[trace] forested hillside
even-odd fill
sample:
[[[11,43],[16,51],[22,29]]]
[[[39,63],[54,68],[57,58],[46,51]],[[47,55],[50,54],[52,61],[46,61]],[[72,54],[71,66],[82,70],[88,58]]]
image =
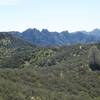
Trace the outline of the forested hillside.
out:
[[[98,53],[100,49],[100,44],[91,44],[85,45],[79,44],[71,46],[64,46],[46,47],[42,47],[30,45],[30,44],[18,38],[13,37],[12,35],[4,34],[0,34],[0,100],[99,100],[100,98],[100,71],[98,70],[93,70],[90,65],[91,58],[93,57],[92,54],[95,54],[95,56],[100,55],[93,52],[97,51],[92,48],[94,47],[98,48]],[[96,57],[98,60],[99,62],[99,57]]]

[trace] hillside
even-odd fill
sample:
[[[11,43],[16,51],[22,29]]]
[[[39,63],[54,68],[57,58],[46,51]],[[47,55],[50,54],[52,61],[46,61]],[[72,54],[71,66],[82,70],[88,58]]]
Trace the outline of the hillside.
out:
[[[58,47],[60,46],[52,47],[44,47],[32,46],[25,42],[21,41],[18,39],[16,40],[15,37],[7,35],[1,35],[0,44],[0,73],[0,100],[99,100],[100,98],[100,71],[92,71],[92,70],[89,65],[89,57],[90,48],[94,45],[82,45],[80,44],[72,46],[66,46]],[[100,51],[100,44],[95,44],[98,48]],[[14,39],[17,42],[10,42]]]
[[[0,33],[0,67],[4,66],[3,67],[7,66],[5,67],[9,66],[7,67],[12,66],[10,67],[14,66],[12,67],[19,65],[21,63],[20,60],[20,59],[24,58],[25,55],[26,57],[25,53],[25,49],[26,51],[25,47],[26,48],[28,49],[29,48],[33,48],[31,47],[33,46],[28,43],[24,41],[23,40],[13,36],[11,34],[7,33]],[[21,54],[20,50],[21,52],[21,50],[24,51],[24,54],[22,55]],[[24,56],[22,57],[19,56],[21,55],[22,56]],[[17,62],[18,59],[19,62]]]

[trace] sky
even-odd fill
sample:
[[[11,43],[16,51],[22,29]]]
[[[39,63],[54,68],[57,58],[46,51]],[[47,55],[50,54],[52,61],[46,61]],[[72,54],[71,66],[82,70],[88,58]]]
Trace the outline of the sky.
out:
[[[96,28],[100,28],[100,0],[0,0],[0,31],[23,31],[29,28],[36,28],[40,30],[44,29],[48,29],[50,31],[57,31],[59,32],[67,30],[70,31],[70,32],[83,30],[90,31]]]

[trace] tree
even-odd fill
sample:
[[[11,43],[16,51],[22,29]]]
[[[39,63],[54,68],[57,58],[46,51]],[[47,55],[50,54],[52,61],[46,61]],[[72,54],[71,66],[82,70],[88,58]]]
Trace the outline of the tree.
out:
[[[93,71],[98,70],[100,70],[100,52],[96,46],[92,46],[90,49],[89,56],[89,63],[90,67]]]

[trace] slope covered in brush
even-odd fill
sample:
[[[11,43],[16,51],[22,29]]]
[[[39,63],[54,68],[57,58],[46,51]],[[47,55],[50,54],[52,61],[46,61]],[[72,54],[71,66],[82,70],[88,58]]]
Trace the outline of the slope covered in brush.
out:
[[[3,35],[0,40],[0,92],[0,100],[99,100],[100,98],[100,72],[96,70],[97,71],[92,71],[90,66],[89,65],[89,59],[90,61],[89,54],[90,50],[93,45],[80,45],[68,46],[58,47],[60,46],[52,47],[42,47],[32,46],[29,44],[18,39],[17,40],[13,37],[10,35]],[[95,44],[98,49],[99,51],[100,49],[100,44]],[[12,43],[13,39],[17,41]],[[13,46],[11,45],[14,44]]]
[[[24,48],[28,48],[27,49],[32,47],[29,43],[26,42],[21,39],[15,37],[8,33],[3,32],[5,33],[0,33],[0,67],[3,67],[1,66],[6,67],[10,67],[17,66],[20,62],[20,59],[22,59],[23,57],[20,58],[20,53],[22,52],[19,52],[23,50],[24,52],[24,57],[25,55],[25,50],[27,50]],[[9,65],[12,63],[13,65]],[[17,61],[18,59],[19,61],[19,62]]]

